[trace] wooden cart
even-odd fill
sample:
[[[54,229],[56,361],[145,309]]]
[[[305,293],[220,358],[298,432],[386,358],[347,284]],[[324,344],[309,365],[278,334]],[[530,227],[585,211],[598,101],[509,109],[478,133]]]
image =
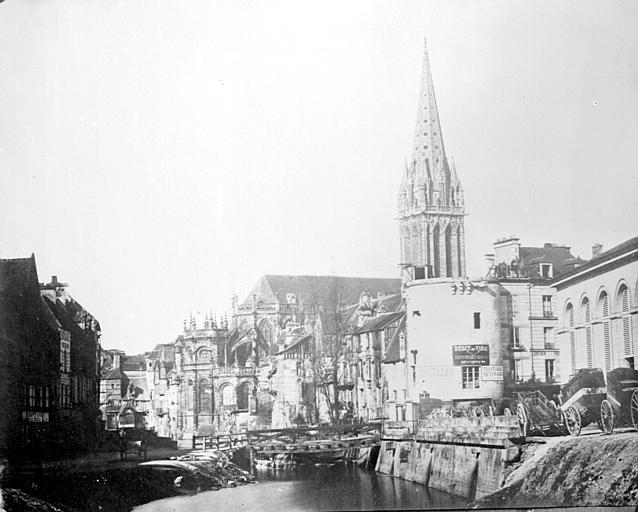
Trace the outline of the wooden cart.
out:
[[[601,402],[600,409],[600,416],[603,430],[610,434],[616,426],[633,425],[638,431],[638,370],[627,368],[617,368],[607,373],[606,398]]]
[[[564,425],[562,419],[562,413],[553,401],[548,399],[541,391],[532,391],[530,392],[515,392],[516,404],[516,413],[518,417],[521,431],[524,436],[528,436],[535,433],[541,435],[560,435],[564,434]]]
[[[563,412],[565,426],[571,435],[578,436],[582,428],[593,422],[597,422],[600,428],[604,430],[601,419],[601,406],[607,395],[604,375],[601,369],[580,369],[561,389],[561,408]]]

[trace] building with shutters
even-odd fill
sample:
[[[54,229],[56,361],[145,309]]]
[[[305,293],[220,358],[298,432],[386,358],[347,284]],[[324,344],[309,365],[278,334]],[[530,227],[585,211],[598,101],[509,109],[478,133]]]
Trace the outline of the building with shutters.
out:
[[[638,236],[604,252],[599,244],[593,247],[592,260],[553,280],[552,285],[556,290],[555,301],[558,319],[557,333],[561,356],[561,372],[564,382],[580,368],[600,368],[606,371],[620,367],[631,367],[635,369],[638,338]]]
[[[486,254],[487,266],[487,278],[498,282],[507,298],[508,302],[501,321],[507,324],[510,332],[507,348],[510,367],[508,390],[524,389],[526,385],[551,384],[560,382],[559,348],[556,339],[557,315],[555,295],[556,291],[551,280],[570,271],[585,263],[581,258],[573,256],[569,247],[561,244],[546,243],[539,247],[522,245],[519,238],[513,235],[496,240],[493,245],[493,253]]]

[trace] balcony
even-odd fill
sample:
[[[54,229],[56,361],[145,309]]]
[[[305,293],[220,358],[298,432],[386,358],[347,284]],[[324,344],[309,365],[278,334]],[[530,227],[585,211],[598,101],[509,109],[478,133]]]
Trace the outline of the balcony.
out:
[[[219,368],[213,368],[213,377],[250,377],[256,375],[256,368],[252,367],[247,367],[243,368],[239,367],[223,367]]]

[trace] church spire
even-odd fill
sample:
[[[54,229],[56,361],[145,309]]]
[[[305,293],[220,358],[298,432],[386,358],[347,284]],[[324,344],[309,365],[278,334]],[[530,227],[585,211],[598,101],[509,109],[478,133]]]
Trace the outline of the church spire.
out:
[[[426,39],[425,44],[424,55],[419,94],[417,115],[413,148],[413,160],[415,164],[417,173],[425,178],[429,174],[436,180],[442,172],[447,172],[447,162],[440,123],[429,59]]]
[[[425,267],[426,271],[416,271],[414,275],[434,277],[465,277],[464,208],[464,197],[460,181],[455,167],[449,165],[444,145],[426,41],[421,76],[412,157],[403,176],[398,199],[401,246],[401,264],[406,267]]]

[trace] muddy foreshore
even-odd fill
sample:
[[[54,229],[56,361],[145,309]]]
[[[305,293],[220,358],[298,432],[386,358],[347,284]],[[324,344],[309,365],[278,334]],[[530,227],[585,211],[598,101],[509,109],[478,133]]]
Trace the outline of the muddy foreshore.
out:
[[[72,465],[54,470],[23,474],[4,480],[0,505],[0,512],[44,511],[49,512],[120,512],[130,510],[136,506],[153,501],[182,494],[190,494],[205,490],[213,490],[252,483],[253,478],[247,472],[224,458],[220,460],[193,460],[183,455],[177,460],[164,461],[169,465],[156,461],[150,465],[141,465],[137,462],[123,462],[101,463],[79,469]]]
[[[634,431],[609,435],[593,433],[575,438],[571,437],[544,438],[542,442],[525,444],[520,462],[511,466],[502,490],[476,501],[473,508],[565,507],[569,506],[590,507],[634,507],[638,505],[638,434]]]

